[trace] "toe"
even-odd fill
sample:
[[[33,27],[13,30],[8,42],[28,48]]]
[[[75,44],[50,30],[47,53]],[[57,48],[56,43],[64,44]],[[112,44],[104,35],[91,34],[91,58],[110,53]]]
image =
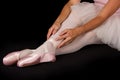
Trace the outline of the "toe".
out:
[[[6,65],[11,65],[17,62],[19,54],[19,51],[14,52],[8,54],[8,55],[3,58],[3,64]]]

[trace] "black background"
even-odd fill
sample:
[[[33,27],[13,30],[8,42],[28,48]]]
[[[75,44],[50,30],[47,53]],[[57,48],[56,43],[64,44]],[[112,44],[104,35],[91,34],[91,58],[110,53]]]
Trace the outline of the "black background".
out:
[[[59,79],[60,76],[57,75],[61,74],[61,79],[66,76],[72,78],[78,78],[84,80],[81,78],[90,79],[96,79],[94,80],[103,79],[109,79],[113,78],[114,80],[118,80],[114,78],[118,78],[120,77],[116,74],[120,72],[119,65],[120,55],[118,51],[109,47],[106,45],[99,45],[101,46],[96,45],[92,45],[84,48],[79,52],[77,53],[83,53],[83,55],[79,54],[74,54],[66,55],[58,57],[58,62],[54,63],[54,65],[48,63],[48,64],[39,65],[23,69],[16,67],[16,65],[9,67],[4,66],[2,63],[2,59],[6,54],[10,52],[27,48],[35,48],[42,44],[46,39],[47,32],[49,28],[53,23],[59,14],[64,5],[68,0],[41,0],[37,1],[6,1],[2,2],[1,17],[0,37],[0,71],[1,77],[5,78],[5,77],[11,80],[39,80],[47,77],[53,75],[57,76],[58,77],[54,79]],[[87,62],[89,59],[92,63],[89,64],[89,66],[80,66]],[[92,0],[83,0],[81,1],[86,1],[93,2]],[[58,69],[59,67],[63,67],[65,69]],[[79,64],[75,63],[73,63],[77,61],[80,62]],[[70,73],[70,76],[65,75]],[[72,77],[74,73],[75,77]],[[51,73],[52,69],[54,71]],[[42,75],[42,78],[39,77]],[[99,58],[98,60],[95,58]],[[75,76],[75,75],[79,75],[77,76]],[[52,78],[49,79],[53,79],[53,77]],[[62,73],[65,72],[64,74]]]
[[[38,44],[34,47],[30,46],[28,47],[35,48],[41,44],[46,40],[46,37],[48,30],[54,22],[56,18],[57,18],[60,13],[61,10],[65,4],[68,0],[50,0],[44,1],[46,0],[43,0],[39,1],[4,1],[2,2],[1,17],[0,37],[0,46],[2,46],[1,48],[6,45],[8,46],[8,44],[16,44],[30,42],[36,43]],[[86,1],[93,2],[92,0],[83,0],[81,1]]]
[[[52,24],[55,20],[59,14],[61,10],[64,5],[68,0],[50,0],[44,1],[46,0],[43,0],[39,1],[9,1],[3,2],[2,7],[2,12],[1,10],[2,15],[2,19],[0,31],[1,33],[1,39],[3,39],[3,41],[22,41],[32,39],[41,39],[41,35],[44,40],[45,40],[48,29]],[[93,2],[92,1],[92,0],[86,0],[87,1]],[[86,1],[85,0],[81,0],[84,1]]]

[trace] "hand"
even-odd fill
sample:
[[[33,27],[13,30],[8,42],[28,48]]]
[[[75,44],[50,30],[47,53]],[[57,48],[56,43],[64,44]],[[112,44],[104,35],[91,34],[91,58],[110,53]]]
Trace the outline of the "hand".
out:
[[[60,27],[60,23],[55,22],[49,29],[47,35],[47,39],[49,39],[51,35],[55,34],[59,29]]]
[[[80,31],[76,28],[72,29],[67,29],[62,32],[61,33],[57,39],[55,40],[64,40],[58,45],[58,49],[59,48],[70,43],[71,42],[78,36],[79,36],[79,35],[78,31]]]

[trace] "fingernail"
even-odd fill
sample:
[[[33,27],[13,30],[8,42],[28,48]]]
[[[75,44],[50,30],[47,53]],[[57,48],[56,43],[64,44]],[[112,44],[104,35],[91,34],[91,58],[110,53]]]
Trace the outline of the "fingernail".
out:
[[[60,46],[57,47],[60,48],[61,48],[61,44]]]
[[[59,38],[54,39],[57,41],[58,39]]]

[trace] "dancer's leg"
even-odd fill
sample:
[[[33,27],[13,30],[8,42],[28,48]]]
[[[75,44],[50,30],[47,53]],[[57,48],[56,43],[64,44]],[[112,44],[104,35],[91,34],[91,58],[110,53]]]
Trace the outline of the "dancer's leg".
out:
[[[90,31],[92,32],[89,32],[81,36],[80,36],[73,41],[73,42],[63,47],[56,50],[56,55],[60,55],[65,54],[72,53],[79,50],[80,49],[87,45],[94,44],[102,44],[101,40],[97,38],[96,33],[94,31]]]
[[[27,66],[43,62],[48,62],[56,60],[55,59],[55,52],[56,48],[58,45],[62,40],[60,41],[55,41],[55,40],[63,30],[73,28],[77,26],[82,24],[80,18],[76,15],[76,11],[72,10],[69,16],[63,23],[61,26],[60,30],[54,35],[51,36],[50,39],[49,39],[42,44],[41,46],[36,49],[34,53],[28,56],[27,57],[27,58],[22,59],[18,61],[18,66],[23,67],[23,66]]]

